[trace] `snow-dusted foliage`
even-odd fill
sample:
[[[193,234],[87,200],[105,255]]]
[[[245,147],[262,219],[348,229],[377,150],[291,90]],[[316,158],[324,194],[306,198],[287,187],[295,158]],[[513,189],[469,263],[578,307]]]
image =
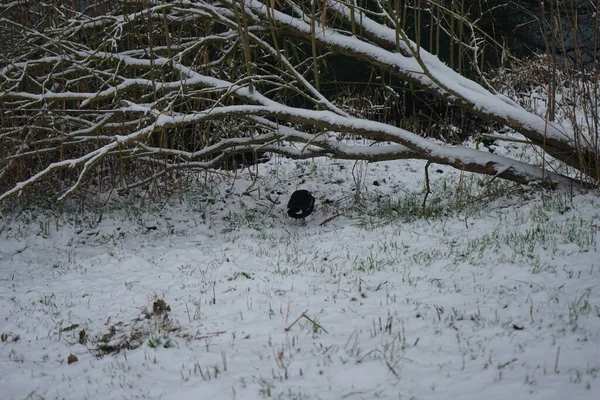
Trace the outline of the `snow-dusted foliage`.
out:
[[[415,158],[524,183],[538,182],[551,187],[577,184],[572,178],[509,158],[460,146],[452,147],[427,139],[393,125],[365,119],[328,97],[319,85],[319,73],[329,55],[348,56],[431,92],[477,115],[507,125],[552,156],[579,171],[586,180],[598,181],[597,132],[567,128],[524,109],[512,100],[462,76],[411,40],[400,26],[395,3],[371,2],[367,10],[352,1],[321,2],[263,1],[151,1],[144,2],[70,3],[75,9],[64,3],[12,2],[1,6],[4,40],[10,48],[0,66],[0,96],[5,114],[0,175],[6,181],[0,199],[17,193],[59,170],[76,168],[76,177],[59,196],[65,198],[94,172],[98,177],[109,166],[114,170],[135,169],[135,181],[124,179],[112,184],[127,188],[147,184],[182,168],[217,168],[235,152],[279,153],[295,158],[322,156],[373,161]],[[339,140],[350,134],[366,139],[365,144],[350,146]],[[474,35],[470,47],[477,52],[479,42]]]

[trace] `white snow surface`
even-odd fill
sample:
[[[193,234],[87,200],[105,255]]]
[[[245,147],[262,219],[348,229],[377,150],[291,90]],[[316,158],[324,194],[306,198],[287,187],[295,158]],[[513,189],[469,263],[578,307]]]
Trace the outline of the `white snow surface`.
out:
[[[415,194],[419,209],[423,194],[424,161],[401,161],[370,164],[328,160],[292,161],[276,158],[261,166],[257,182],[247,170],[237,174],[236,180],[222,178],[207,188],[200,183],[156,206],[128,200],[101,213],[65,214],[27,211],[3,217],[0,233],[0,335],[0,385],[3,399],[459,399],[598,399],[600,392],[600,262],[599,250],[600,200],[595,194],[544,193],[513,191],[454,212],[448,204],[447,216],[407,218],[398,211],[389,211],[398,218],[386,224],[352,206],[358,181],[367,206],[374,209]],[[460,193],[456,188],[469,184],[484,195],[489,180],[434,165],[430,167],[433,191],[428,202],[442,208]],[[317,200],[314,212],[303,226],[287,216],[285,206],[290,194],[301,187],[310,190]],[[161,315],[152,315],[153,303],[161,298],[171,309]],[[122,346],[129,342],[133,348],[102,354],[99,345]],[[148,345],[160,337],[172,347]],[[67,363],[70,354],[77,356],[78,362]],[[341,214],[324,225],[319,224],[337,213]]]

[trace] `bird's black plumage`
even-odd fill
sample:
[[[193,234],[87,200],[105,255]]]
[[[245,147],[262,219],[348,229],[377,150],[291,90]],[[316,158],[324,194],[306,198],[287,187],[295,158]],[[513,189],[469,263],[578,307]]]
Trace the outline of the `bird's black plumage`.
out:
[[[297,219],[303,219],[312,213],[314,209],[315,200],[309,191],[302,189],[294,192],[291,196],[287,205],[288,210],[287,212],[290,217]]]

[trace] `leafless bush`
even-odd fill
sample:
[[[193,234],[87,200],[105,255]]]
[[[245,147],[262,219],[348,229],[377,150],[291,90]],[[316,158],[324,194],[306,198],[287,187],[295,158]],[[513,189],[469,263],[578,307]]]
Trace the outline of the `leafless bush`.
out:
[[[54,189],[62,200],[85,182],[126,190],[159,181],[164,184],[177,179],[177,174],[188,169],[216,169],[236,153],[277,153],[296,158],[323,156],[374,161],[417,158],[523,183],[538,182],[545,186],[580,185],[580,181],[511,159],[464,148],[444,146],[415,134],[388,120],[403,117],[389,109],[403,104],[389,79],[404,82],[480,118],[516,128],[529,140],[566,164],[580,170],[584,180],[598,181],[597,147],[571,131],[517,106],[514,102],[456,73],[420,45],[418,27],[413,29],[417,41],[410,40],[399,16],[408,12],[419,13],[423,4],[374,2],[365,9],[354,2],[281,2],[209,0],[191,2],[149,0],[108,2],[15,2],[0,6],[1,39],[12,44],[0,66],[0,96],[2,107],[0,150],[1,200],[52,177],[60,182]],[[334,55],[358,60],[376,71],[378,90],[371,102],[324,91],[322,79]],[[460,21],[460,31],[449,31],[463,51],[479,58],[477,28],[454,9],[444,16],[444,21]],[[338,140],[349,134],[385,144],[376,148],[349,146]],[[439,6],[432,15],[441,18]],[[585,166],[576,159],[590,160]]]

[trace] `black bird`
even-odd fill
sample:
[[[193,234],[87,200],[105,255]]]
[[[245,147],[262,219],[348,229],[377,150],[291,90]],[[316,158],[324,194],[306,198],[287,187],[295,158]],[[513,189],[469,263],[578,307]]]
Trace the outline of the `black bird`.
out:
[[[315,200],[309,191],[302,189],[294,192],[291,196],[287,205],[288,210],[287,212],[289,216],[295,219],[303,219],[308,216],[313,212]]]

